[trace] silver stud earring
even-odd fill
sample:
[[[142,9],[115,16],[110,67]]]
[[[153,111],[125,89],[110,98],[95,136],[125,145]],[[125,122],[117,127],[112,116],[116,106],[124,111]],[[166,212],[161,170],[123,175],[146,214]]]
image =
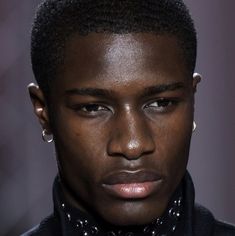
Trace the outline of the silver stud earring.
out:
[[[43,141],[49,143],[53,142],[54,138],[53,140],[53,135],[51,134],[52,135],[48,134],[48,133],[46,129],[45,128],[42,132],[42,137]]]
[[[192,131],[194,132],[196,130],[197,126],[195,121],[193,121],[193,127]]]

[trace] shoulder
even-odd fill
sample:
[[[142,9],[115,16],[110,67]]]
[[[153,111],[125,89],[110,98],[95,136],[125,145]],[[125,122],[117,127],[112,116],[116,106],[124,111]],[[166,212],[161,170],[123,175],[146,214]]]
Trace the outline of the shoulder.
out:
[[[235,236],[235,226],[231,224],[226,223],[215,219],[210,211],[204,207],[198,204],[195,205],[195,210],[194,219],[198,229],[203,230],[204,232],[208,230],[208,231],[207,235],[220,236]],[[208,227],[209,226],[210,226],[212,227]]]
[[[46,218],[38,225],[33,228],[27,232],[21,235],[22,236],[50,236],[55,235],[60,236],[61,234],[60,225],[58,219],[52,214]]]
[[[215,223],[214,232],[214,236],[235,236],[235,226],[221,221],[216,220]]]

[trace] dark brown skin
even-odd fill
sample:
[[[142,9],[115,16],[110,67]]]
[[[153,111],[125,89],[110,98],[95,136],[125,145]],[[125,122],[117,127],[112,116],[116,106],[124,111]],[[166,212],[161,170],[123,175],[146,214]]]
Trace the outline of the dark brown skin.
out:
[[[36,114],[43,128],[54,135],[56,149],[60,175],[63,181],[63,189],[69,201],[75,206],[91,214],[93,211],[112,224],[121,225],[134,225],[145,224],[162,215],[172,195],[185,173],[188,159],[194,112],[194,95],[200,76],[192,76],[189,72],[184,61],[182,52],[176,38],[168,36],[158,36],[148,33],[118,35],[112,34],[93,33],[86,36],[75,36],[66,44],[65,63],[60,69],[58,78],[53,84],[51,95],[51,117],[45,99],[40,89],[34,85],[28,86]],[[157,189],[144,199],[122,199],[114,197],[106,192],[102,186],[105,178],[112,173],[123,171],[136,172],[134,171],[153,171],[160,176],[161,181]],[[80,89],[85,89],[81,95]],[[159,92],[159,87],[164,89]]]

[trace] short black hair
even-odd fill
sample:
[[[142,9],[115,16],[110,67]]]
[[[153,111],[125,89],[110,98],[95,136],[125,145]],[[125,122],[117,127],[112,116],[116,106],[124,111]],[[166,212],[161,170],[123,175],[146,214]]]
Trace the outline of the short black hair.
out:
[[[159,35],[163,34],[176,36],[180,45],[183,50],[186,65],[191,74],[195,68],[197,48],[197,37],[194,24],[189,12],[182,0],[44,0],[39,7],[37,11],[32,30],[31,47],[31,55],[33,71],[38,84],[46,96],[49,94],[51,83],[57,74],[57,69],[63,62],[64,49],[66,41],[70,37],[75,33],[82,35],[86,35],[92,32],[103,33],[115,33],[119,34],[149,32],[154,33]]]

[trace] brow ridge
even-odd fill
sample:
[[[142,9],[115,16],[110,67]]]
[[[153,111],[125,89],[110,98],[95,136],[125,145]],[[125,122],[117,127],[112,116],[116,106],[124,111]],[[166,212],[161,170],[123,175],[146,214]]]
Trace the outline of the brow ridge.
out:
[[[112,96],[115,92],[112,90],[105,89],[99,88],[94,88],[90,87],[92,88],[76,88],[68,90],[65,91],[66,95],[76,95],[85,96],[104,97],[112,97]],[[168,91],[172,91],[184,88],[185,87],[184,83],[180,82],[176,82],[178,83],[164,84],[163,84],[152,86],[145,88],[142,95],[145,96],[149,96],[162,93]]]

